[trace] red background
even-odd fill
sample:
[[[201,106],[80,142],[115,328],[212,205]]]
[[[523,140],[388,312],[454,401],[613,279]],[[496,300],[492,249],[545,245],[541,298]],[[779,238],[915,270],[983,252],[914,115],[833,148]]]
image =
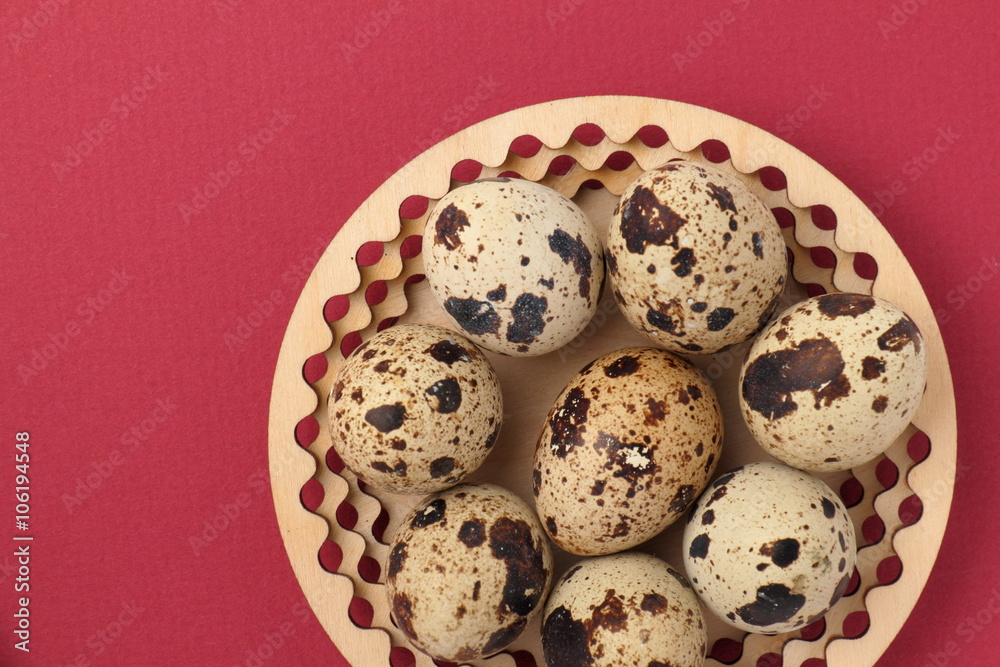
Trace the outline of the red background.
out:
[[[1000,603],[1000,534],[988,527],[999,493],[993,431],[999,370],[996,215],[999,12],[994,3],[885,0],[818,12],[809,2],[776,8],[751,0],[611,6],[591,0],[506,3],[509,10],[396,0],[370,4],[225,0],[158,4],[32,0],[5,3],[0,15],[0,236],[2,397],[0,535],[13,534],[14,433],[31,433],[31,654],[14,651],[12,547],[0,547],[0,662],[6,664],[239,665],[273,633],[284,633],[283,645],[263,664],[343,664],[306,605],[279,538],[268,486],[266,436],[269,392],[278,349],[294,302],[320,251],[357,206],[388,176],[435,140],[505,110],[557,98],[594,94],[635,94],[680,100],[723,111],[778,134],[823,164],[875,209],[912,264],[939,316],[954,375],[959,417],[959,467],[952,515],[935,570],[912,616],[879,665],[994,665]],[[226,507],[235,518],[209,541],[191,542]],[[252,138],[272,122],[275,140],[254,146]],[[234,160],[238,174],[214,178]],[[97,490],[79,491],[96,471]],[[211,200],[195,200],[195,190],[208,188]]]

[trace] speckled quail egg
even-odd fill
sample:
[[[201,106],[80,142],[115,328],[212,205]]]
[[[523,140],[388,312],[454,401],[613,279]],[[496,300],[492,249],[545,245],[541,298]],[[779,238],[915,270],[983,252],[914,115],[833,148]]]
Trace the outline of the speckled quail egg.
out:
[[[580,555],[600,555],[621,551],[646,541],[675,521],[687,509],[709,480],[721,451],[723,424],[720,406],[711,384],[692,364],[666,351],[652,348],[628,348],[604,355],[587,365],[569,382],[554,403],[536,445],[533,467],[533,487],[536,509],[550,538],[564,550]]]
[[[426,221],[422,250],[426,274],[435,297],[462,331],[478,344],[491,351],[514,356],[534,356],[553,351],[576,337],[586,326],[598,307],[604,281],[603,252],[599,236],[581,209],[573,201],[551,188],[526,180],[497,177],[473,182],[452,190],[439,200]]]
[[[586,559],[570,568],[556,584],[546,606],[542,624],[542,643],[544,659],[548,667],[628,667],[640,666],[702,667],[707,645],[707,633],[698,600],[683,575],[658,558],[647,554],[631,552]]]
[[[786,250],[777,221],[764,203],[742,182],[713,165],[677,160],[646,172],[627,187],[616,207],[608,233],[607,263],[616,301],[629,323],[657,344],[680,353],[712,353],[751,338],[766,324],[777,308],[786,279]]]
[[[552,555],[550,546],[532,509],[515,494],[498,486],[463,484],[426,499],[402,522],[390,545],[387,565],[386,592],[393,620],[414,646],[439,660],[464,661],[496,653],[512,643],[542,610],[552,581]]]
[[[927,369],[926,349],[917,326],[903,311],[885,300],[862,294],[834,293],[810,298],[783,312],[753,343],[741,371],[741,412],[755,439],[772,455],[791,466],[814,471],[847,470],[874,458],[890,446],[911,421],[925,389]]]
[[[424,493],[442,490],[462,480],[478,468],[490,451],[498,435],[503,415],[501,388],[497,376],[485,355],[469,339],[441,327],[424,324],[400,324],[377,334],[357,348],[337,371],[328,403],[329,425],[335,450],[349,469],[374,488],[407,493]]]
[[[855,530],[843,503],[825,483],[803,471],[775,463],[757,462],[731,470],[714,481],[697,501],[688,518],[683,537],[683,551],[686,570],[695,591],[711,611],[735,627],[752,633],[773,634],[797,629],[819,619],[842,597],[850,582],[856,560]]]

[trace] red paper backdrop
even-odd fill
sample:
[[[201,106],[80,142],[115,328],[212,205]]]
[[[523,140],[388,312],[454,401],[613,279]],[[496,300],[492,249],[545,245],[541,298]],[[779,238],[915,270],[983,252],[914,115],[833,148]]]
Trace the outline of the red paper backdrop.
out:
[[[353,210],[391,173],[430,144],[469,124],[513,108],[561,97],[616,93],[676,99],[720,110],[777,133],[822,163],[874,208],[914,267],[939,315],[957,387],[960,443],[955,503],[940,557],[917,608],[879,665],[994,665],[1000,599],[999,535],[989,527],[998,497],[993,428],[1000,371],[996,221],[999,11],[993,3],[896,0],[815,8],[811,2],[774,6],[749,0],[609,5],[591,0],[525,1],[490,7],[389,0],[368,4],[228,0],[134,3],[27,0],[0,8],[0,258],[2,262],[2,399],[0,521],[13,537],[15,433],[31,432],[30,655],[14,650],[15,544],[0,548],[0,663],[17,665],[246,665],[258,650],[264,665],[344,664],[304,602],[279,538],[268,485],[265,425],[273,367],[291,308],[318,254]],[[205,533],[205,522],[229,514],[225,529]]]

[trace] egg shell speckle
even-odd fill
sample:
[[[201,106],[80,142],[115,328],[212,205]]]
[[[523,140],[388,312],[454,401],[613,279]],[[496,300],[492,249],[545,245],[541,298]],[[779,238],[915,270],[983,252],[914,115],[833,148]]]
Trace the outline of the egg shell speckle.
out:
[[[903,311],[885,300],[863,294],[835,293],[809,298],[785,311],[754,341],[740,374],[740,403],[742,415],[755,439],[772,455],[791,466],[814,471],[834,471],[848,469],[869,461],[887,449],[910,423],[925,389],[927,372],[926,348],[916,325]]]
[[[544,658],[548,667],[623,667],[663,665],[674,667],[700,667],[704,661],[707,644],[707,633],[698,600],[683,575],[658,558],[643,553],[626,553],[586,559],[571,567],[555,586],[546,606],[542,624],[542,642]]]
[[[503,418],[503,404],[499,380],[485,355],[468,339],[444,328],[425,324],[400,324],[378,333],[355,350],[336,373],[329,401],[329,424],[334,448],[346,466],[365,482],[380,489],[406,493],[424,493],[442,490],[463,480],[480,466],[497,439]]]
[[[773,634],[797,629],[817,620],[839,600],[849,585],[857,555],[854,527],[843,503],[825,483],[803,471],[775,463],[757,462],[731,470],[715,480],[698,500],[688,519],[682,540],[686,572],[697,594],[711,611],[731,625],[747,632]]]
[[[614,213],[607,239],[608,269],[616,300],[629,323],[654,342],[676,352],[708,354],[749,339],[765,325],[778,307],[786,279],[786,250],[777,221],[765,205],[745,184],[714,166],[678,160],[645,172],[625,190]]]
[[[641,543],[661,532],[686,510],[708,482],[719,458],[723,434],[721,409],[712,385],[692,364],[666,351],[652,348],[627,348],[599,357],[571,379],[553,405],[536,446],[533,467],[533,490],[536,508],[549,536],[560,547],[577,555],[599,555],[621,551]]]
[[[464,661],[496,653],[512,643],[542,610],[552,582],[552,555],[550,546],[533,510],[509,490],[490,484],[463,484],[428,498],[405,519],[392,540],[385,566],[387,599],[394,621],[415,647],[436,658],[451,661]]]
[[[599,236],[581,209],[571,200],[551,188],[522,179],[500,178],[479,180],[454,189],[439,200],[426,222],[422,248],[425,272],[436,299],[467,336],[486,349],[511,356],[535,356],[556,350],[577,336],[593,317],[602,293],[605,277],[602,245]]]

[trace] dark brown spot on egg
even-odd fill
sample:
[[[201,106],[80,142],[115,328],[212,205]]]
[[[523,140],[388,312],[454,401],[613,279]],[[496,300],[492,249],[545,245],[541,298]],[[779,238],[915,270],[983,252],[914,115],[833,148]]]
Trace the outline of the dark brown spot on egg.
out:
[[[641,610],[655,615],[666,611],[669,607],[668,599],[658,593],[652,592],[644,595],[640,605]]]
[[[365,416],[365,421],[382,433],[388,433],[401,427],[407,413],[405,407],[399,402],[388,405],[384,405],[368,410]]]
[[[650,397],[646,402],[646,407],[644,410],[644,424],[648,426],[654,425],[664,420],[666,416],[666,401],[657,401]]]
[[[621,215],[620,232],[629,252],[636,254],[644,254],[646,247],[650,245],[661,246],[670,245],[676,249],[678,245],[676,233],[687,222],[656,197],[652,191],[642,186],[637,186],[624,204]]]
[[[915,352],[920,352],[921,346],[921,335],[915,323],[908,317],[904,316],[888,330],[878,337],[877,342],[880,349],[895,352],[900,350],[908,344],[913,344]]]
[[[700,534],[693,539],[689,547],[689,556],[693,558],[705,559],[707,556],[711,540],[707,534]]]
[[[391,362],[390,360],[382,360],[373,367],[374,371],[379,373],[383,373],[389,370]]]
[[[690,584],[684,576],[679,572],[673,569],[672,567],[668,567],[668,573],[676,579],[684,588],[688,589],[692,588]]]
[[[610,273],[614,274],[618,274],[618,266],[617,261],[613,254],[609,251],[605,251],[605,261],[608,269]]]
[[[713,310],[707,317],[707,328],[711,331],[721,331],[731,322],[735,315],[734,310],[726,307],[720,307]]]
[[[431,397],[431,404],[434,410],[443,414],[449,414],[455,412],[460,407],[462,400],[462,392],[458,382],[454,377],[449,377],[436,382],[430,387],[425,390],[426,394]]]
[[[799,555],[800,545],[797,539],[791,538],[777,540],[763,545],[758,549],[761,555],[771,558],[772,562],[779,567],[786,568],[797,560]]]
[[[866,295],[850,293],[831,293],[820,296],[817,300],[817,306],[819,311],[831,319],[847,316],[855,318],[869,311],[875,306],[876,302],[874,298]]]
[[[679,515],[684,512],[695,498],[696,488],[691,485],[682,485],[672,499],[669,506],[669,512]]]
[[[619,514],[619,521],[614,528],[612,532],[612,538],[624,537],[627,536],[630,531],[630,522],[634,522],[634,519],[625,515]]]
[[[689,351],[696,352],[701,351],[703,348],[699,345],[692,343],[681,344],[682,348]]]
[[[451,297],[446,300],[444,305],[445,309],[464,330],[474,335],[484,335],[490,333],[497,333],[500,325],[500,318],[489,302],[477,300],[473,298],[460,299],[456,297]]]
[[[402,569],[405,563],[407,556],[407,542],[398,542],[391,551],[388,562],[388,576],[391,578],[396,576]]]
[[[699,387],[692,385],[687,385],[687,391],[690,396],[693,400],[697,400],[702,397],[702,393]]]
[[[842,598],[850,583],[851,577],[851,572],[845,575],[838,584],[831,597],[830,604],[830,608],[834,605]]]
[[[536,546],[529,525],[524,521],[501,517],[495,521],[489,530],[489,545],[493,556],[506,564],[507,573],[500,608],[524,617],[534,610],[541,598],[546,581],[547,575],[541,548]]]
[[[593,664],[593,659],[589,651],[589,640],[587,627],[583,621],[574,619],[570,611],[564,606],[559,606],[546,617],[542,625],[542,645],[545,662],[549,667],[580,667]]]
[[[734,232],[738,230],[738,224],[735,218],[730,218],[729,225],[729,229]]]
[[[532,474],[532,491],[534,496],[537,497],[539,496],[541,483],[541,471],[538,469],[533,469]]]
[[[550,517],[546,517],[546,527],[550,535],[556,536],[558,532],[558,527],[554,518]]]
[[[497,423],[491,433],[487,437],[485,444],[485,449],[491,449],[494,445],[498,437],[501,427],[501,423]],[[491,423],[494,418],[490,418]]]
[[[837,378],[818,391],[813,392],[815,402],[814,407],[818,409],[822,406],[829,407],[834,400],[848,396],[850,392],[851,386],[845,374],[841,373]]]
[[[510,644],[520,635],[527,624],[527,618],[519,618],[506,627],[500,629],[492,633],[482,651],[485,656],[496,652],[506,647]]]
[[[775,334],[776,339],[781,342],[785,340],[788,335],[788,331],[784,328],[780,328]]]
[[[526,256],[521,256],[520,261],[520,265],[523,266],[527,266],[530,262],[530,258]]]
[[[692,273],[694,267],[697,263],[693,250],[689,248],[681,248],[674,256],[670,262],[674,267],[674,274],[679,277],[684,277]]]
[[[630,498],[635,496],[637,492],[645,488],[643,482],[647,478],[651,478],[660,468],[654,463],[649,446],[644,443],[626,443],[601,430],[594,445],[594,449],[599,452],[603,451],[606,457],[603,469],[611,471],[613,477],[624,480],[629,486],[625,497]]]
[[[628,613],[625,608],[621,596],[617,595],[613,588],[606,591],[605,599],[593,609],[587,633],[592,636],[595,628],[601,628],[611,632],[617,632],[627,629]]]
[[[471,361],[467,350],[457,343],[450,340],[443,340],[435,343],[424,351],[437,361],[447,364],[450,368],[455,363],[459,361]]]
[[[688,405],[690,401],[690,397],[686,389],[678,389],[678,402],[684,405]]]
[[[364,401],[362,388],[357,388],[350,395],[351,399],[360,404]]]
[[[762,236],[757,232],[752,233],[752,244],[753,254],[760,259],[763,259],[764,255],[764,251],[763,242]]]
[[[707,308],[707,302],[694,302],[690,307],[693,312],[699,313],[704,312]]]
[[[886,365],[884,361],[878,358],[871,356],[867,356],[863,359],[862,366],[862,377],[866,380],[874,380],[881,376],[886,369]]]
[[[530,293],[524,293],[517,297],[511,312],[513,320],[508,326],[506,337],[509,342],[527,344],[534,342],[537,336],[543,332],[545,325],[543,316],[547,309],[548,305],[547,299]]]
[[[575,272],[579,277],[579,293],[581,297],[587,298],[590,294],[590,280],[592,272],[592,253],[579,234],[574,238],[561,229],[557,229],[548,239],[550,249],[558,255],[564,263],[572,263]]]
[[[811,390],[821,393],[823,388],[837,380],[842,374],[845,365],[837,345],[825,338],[803,340],[792,349],[785,349],[761,355],[748,366],[742,384],[742,395],[748,406],[768,419],[779,419],[795,411],[798,406],[790,395],[797,391]],[[840,392],[842,387],[831,393],[830,401],[837,397],[832,394]]]
[[[456,463],[453,457],[440,457],[431,462],[430,467],[430,473],[432,478],[439,478],[448,475],[454,470]]]
[[[578,387],[574,387],[567,392],[561,406],[553,410],[549,418],[549,425],[551,433],[550,445],[554,454],[560,458],[565,458],[570,451],[575,447],[583,444],[583,434],[586,430],[585,424],[591,401],[585,397],[583,390]]]
[[[407,442],[400,438],[394,437],[389,440],[390,447],[395,450],[400,451],[406,450],[407,446]]]
[[[821,503],[823,510],[824,516],[828,519],[833,519],[835,515],[836,511],[835,505],[832,501],[825,497],[821,499]]]
[[[842,531],[838,531],[838,540],[841,547],[842,551],[847,551],[847,545],[846,540]]]
[[[550,290],[554,288],[554,278],[545,279],[541,278],[537,282]]]
[[[710,198],[715,201],[722,212],[729,211],[735,214],[739,214],[735,205],[732,193],[725,187],[709,182],[706,186]]]
[[[335,385],[333,395],[335,402],[341,400],[345,386],[344,380],[338,380]]]
[[[779,293],[775,295],[761,314],[758,319],[758,326],[752,335],[755,335],[761,331],[768,323],[780,305],[782,295],[780,291]],[[778,340],[784,340],[784,336],[780,336]],[[784,335],[787,336],[787,330]]]
[[[640,367],[639,361],[637,357],[629,355],[623,355],[603,368],[605,375],[610,378],[616,378],[631,375],[638,371]]]
[[[606,480],[595,480],[590,492],[592,496],[599,496],[603,494],[606,484]]]
[[[425,528],[445,520],[446,501],[442,498],[437,498],[429,503],[424,509],[415,514],[409,525],[413,528]]]
[[[435,233],[434,242],[438,245],[444,245],[447,250],[455,250],[462,242],[459,235],[461,230],[469,226],[469,220],[465,213],[459,209],[453,204],[449,204],[437,217],[435,224]]]
[[[501,302],[505,300],[507,295],[506,288],[506,284],[501,284],[496,288],[486,293],[487,299],[494,302]]]
[[[751,603],[739,608],[735,611],[746,624],[762,627],[785,622],[792,618],[802,608],[806,601],[805,595],[793,594],[788,587],[782,584],[768,584],[757,589],[755,602]]]
[[[872,407],[873,411],[880,414],[884,412],[888,405],[888,396],[879,396],[872,402]]]
[[[482,519],[477,518],[463,522],[458,534],[458,539],[469,548],[474,548],[480,546],[486,540],[485,525]]]
[[[478,601],[480,596],[481,586],[481,581],[477,580],[474,584],[472,596],[472,601]]]
[[[715,515],[714,510],[708,509],[702,515],[701,521],[702,525],[710,525],[714,523]]]
[[[405,594],[397,592],[394,596],[392,604],[392,613],[400,630],[410,639],[416,639],[416,635],[414,631],[412,621],[413,617],[412,604],[409,598]]]

